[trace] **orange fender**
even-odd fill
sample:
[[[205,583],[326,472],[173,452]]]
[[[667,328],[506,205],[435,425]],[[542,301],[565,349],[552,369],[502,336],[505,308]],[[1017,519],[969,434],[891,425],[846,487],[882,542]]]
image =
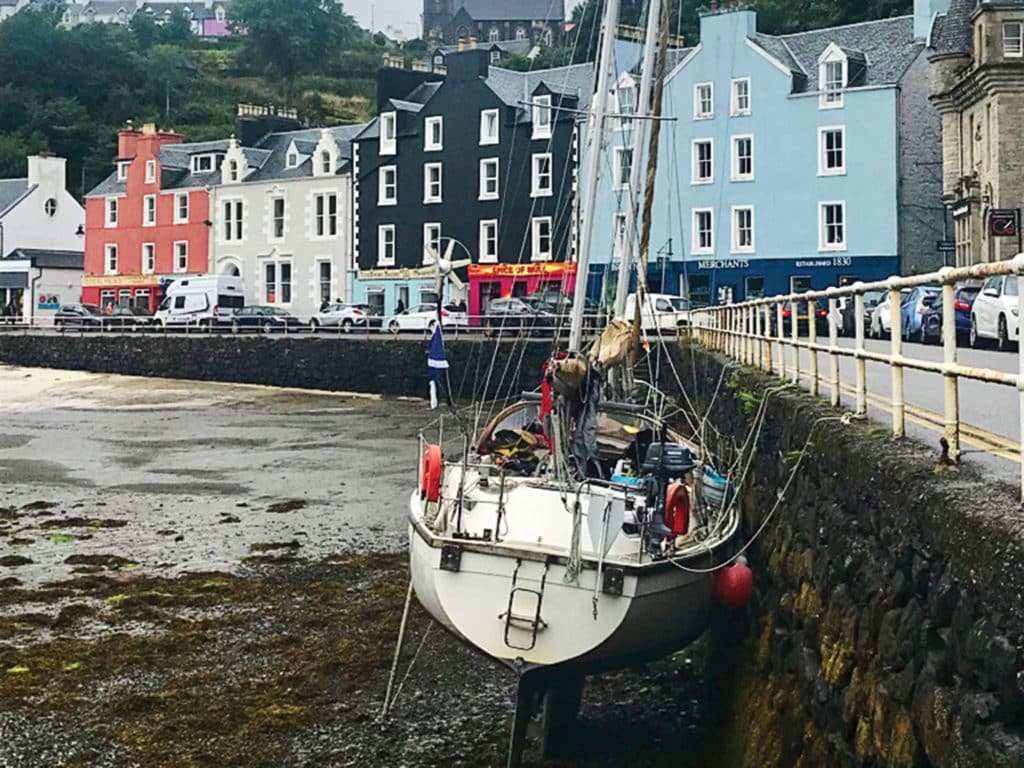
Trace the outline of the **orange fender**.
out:
[[[671,530],[677,535],[685,535],[689,529],[691,508],[689,488],[683,483],[672,483],[669,487],[666,494],[664,517],[665,526]]]
[[[431,503],[439,500],[441,496],[441,487],[443,464],[443,457],[441,447],[435,444],[428,444],[424,453],[422,462],[421,485],[421,496]]]

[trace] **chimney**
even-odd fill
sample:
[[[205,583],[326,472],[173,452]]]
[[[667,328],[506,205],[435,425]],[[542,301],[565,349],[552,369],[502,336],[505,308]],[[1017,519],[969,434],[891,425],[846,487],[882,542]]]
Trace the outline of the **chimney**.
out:
[[[477,39],[475,35],[471,35],[469,38],[469,48],[474,50],[477,46]]]
[[[118,157],[121,159],[130,159],[136,157],[138,140],[141,135],[133,126],[129,120],[125,128],[118,132]]]
[[[40,186],[54,191],[65,188],[66,178],[66,160],[49,153],[40,153],[40,154],[28,157],[28,182],[30,186]]]
[[[469,50],[459,54],[447,56],[445,61],[447,68],[447,81],[452,82],[464,82],[487,77],[489,73],[489,52],[483,48],[474,50]]]

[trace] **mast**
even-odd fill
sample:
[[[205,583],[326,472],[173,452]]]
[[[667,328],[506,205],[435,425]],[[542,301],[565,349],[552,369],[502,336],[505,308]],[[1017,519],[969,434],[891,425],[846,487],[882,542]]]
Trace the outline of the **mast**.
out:
[[[602,26],[602,39],[597,66],[598,72],[596,92],[591,106],[592,122],[590,132],[589,153],[586,159],[586,187],[583,199],[580,248],[578,257],[569,340],[569,352],[579,352],[582,340],[583,319],[593,231],[593,224],[602,149],[604,141],[609,74],[612,63],[614,42],[619,10],[619,0],[606,0],[605,14]]]
[[[629,197],[624,238],[624,248],[620,264],[612,317],[618,318],[624,315],[634,254],[633,244],[637,228],[637,212],[641,175],[641,165],[639,161],[642,155],[647,121],[650,111],[650,100],[655,62],[655,45],[662,8],[662,0],[650,0],[648,11],[640,86],[637,95],[636,119],[633,136],[631,172],[628,193]]]

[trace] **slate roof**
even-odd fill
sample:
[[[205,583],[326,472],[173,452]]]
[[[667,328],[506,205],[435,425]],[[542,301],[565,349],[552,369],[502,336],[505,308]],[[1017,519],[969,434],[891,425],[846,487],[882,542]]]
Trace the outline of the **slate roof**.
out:
[[[565,16],[563,0],[483,0],[459,0],[454,12],[457,13],[462,6],[475,21],[504,21],[537,20],[564,21]]]
[[[8,260],[29,260],[33,267],[39,268],[72,269],[82,270],[84,266],[84,253],[79,251],[16,248],[4,258]]]
[[[923,48],[922,41],[915,41],[912,15],[778,36],[756,34],[754,41],[795,74],[805,76],[797,79],[797,90],[818,91],[818,59],[830,44],[835,44],[866,64],[862,77],[854,81],[858,85],[895,85]]]
[[[530,40],[508,40],[495,42],[485,41],[478,41],[476,48],[490,51],[496,48],[505,53],[516,53],[524,55],[530,52],[534,45]],[[432,53],[435,55],[439,53],[444,55],[463,52],[467,49],[465,45],[461,47],[457,44],[441,46],[434,49]]]
[[[0,180],[0,216],[4,213],[23,197],[29,190],[29,186],[27,177],[22,179],[12,179]]]
[[[587,63],[550,69],[522,72],[492,67],[485,82],[507,105],[523,109],[523,102],[529,100],[538,86],[544,84],[553,92],[578,98],[577,109],[585,111],[589,108],[593,86],[593,64]]]
[[[978,5],[978,0],[951,0],[950,6],[946,13],[939,16],[936,20],[932,30],[930,50],[935,54],[964,53],[970,53],[973,46],[973,31],[972,16]]]
[[[176,9],[190,9],[192,13],[191,19],[197,20],[212,19],[216,17],[216,9],[212,5],[208,5],[202,0],[196,2],[146,2],[142,4],[139,10],[144,13],[151,13],[155,17],[161,17],[167,13],[172,12]],[[220,0],[226,10],[229,6],[229,0]]]
[[[312,176],[312,157],[307,157],[295,168],[286,168],[286,152],[294,141],[298,150],[305,155],[312,155],[320,139],[321,129],[316,128],[287,132],[273,133],[264,138],[254,151],[262,154],[262,161],[257,169],[244,178],[246,182],[265,181],[277,179],[307,178]],[[342,174],[346,172],[352,156],[351,144],[356,135],[365,129],[367,124],[353,124],[333,127],[328,129],[339,147],[342,162],[337,165],[336,174]],[[253,164],[249,158],[250,150],[246,149],[246,156],[252,168]]]

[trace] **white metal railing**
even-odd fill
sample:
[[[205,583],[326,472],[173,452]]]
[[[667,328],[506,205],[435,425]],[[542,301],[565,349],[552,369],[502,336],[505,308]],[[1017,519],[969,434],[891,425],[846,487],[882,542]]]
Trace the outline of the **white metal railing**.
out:
[[[693,316],[693,334],[702,344],[748,365],[759,367],[798,384],[805,376],[801,369],[801,349],[808,352],[809,369],[806,374],[811,394],[820,395],[822,374],[818,354],[828,354],[827,382],[833,407],[840,405],[840,357],[854,359],[855,414],[866,417],[868,404],[867,361],[873,361],[889,365],[891,377],[890,405],[893,437],[905,437],[906,411],[904,376],[906,368],[943,375],[944,382],[943,436],[947,442],[949,459],[956,460],[960,457],[961,428],[959,404],[959,382],[961,378],[1014,387],[1018,390],[1019,410],[1018,435],[1024,444],[1024,358],[1019,344],[1017,373],[961,365],[958,361],[955,298],[955,283],[1009,274],[1024,274],[1024,253],[1010,260],[957,268],[946,267],[937,272],[906,277],[895,276],[883,281],[756,299],[740,303],[703,309]],[[903,355],[901,289],[934,284],[942,285],[942,335],[943,359],[940,363]],[[870,351],[865,346],[865,292],[887,291],[891,318],[889,353]],[[837,306],[841,297],[854,297],[854,344],[852,348],[838,345]],[[817,301],[827,299],[829,335],[827,344],[818,343],[816,324]],[[1024,317],[1024,290],[1018,290],[1017,317]],[[1020,450],[1021,497],[1024,502],[1024,452]],[[799,336],[800,320],[807,319],[807,336]],[[784,309],[789,306],[790,329],[786,334]],[[805,317],[798,317],[801,304],[806,305]]]

